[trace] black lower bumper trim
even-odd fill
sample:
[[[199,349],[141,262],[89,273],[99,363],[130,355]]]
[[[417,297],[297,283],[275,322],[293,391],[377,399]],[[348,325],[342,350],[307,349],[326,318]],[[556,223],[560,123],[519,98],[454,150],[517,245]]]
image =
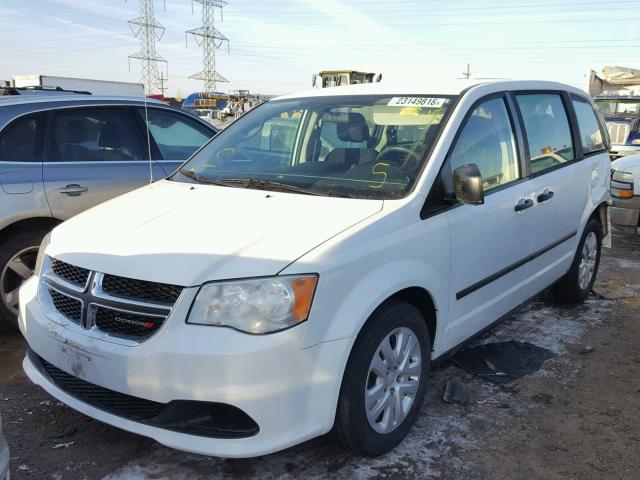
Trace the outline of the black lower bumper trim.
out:
[[[255,421],[239,408],[226,404],[210,402],[186,400],[174,400],[168,403],[160,403],[110,390],[75,377],[52,365],[29,349],[27,354],[32,364],[52,383],[69,395],[83,402],[108,413],[143,424],[187,434],[212,438],[245,438],[259,433],[259,428]]]

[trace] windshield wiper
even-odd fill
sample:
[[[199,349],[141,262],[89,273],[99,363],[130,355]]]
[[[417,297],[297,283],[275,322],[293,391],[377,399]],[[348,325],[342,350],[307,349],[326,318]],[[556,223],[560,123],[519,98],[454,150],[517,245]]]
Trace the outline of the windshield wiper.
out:
[[[208,181],[207,183],[224,186],[241,187],[295,193],[318,196],[327,196],[326,194],[296,186],[273,181],[256,179],[228,178],[220,178],[213,181]]]
[[[198,183],[205,184],[210,183],[209,181],[200,175],[194,172],[188,170],[184,170],[180,169],[179,173],[197,182]]]

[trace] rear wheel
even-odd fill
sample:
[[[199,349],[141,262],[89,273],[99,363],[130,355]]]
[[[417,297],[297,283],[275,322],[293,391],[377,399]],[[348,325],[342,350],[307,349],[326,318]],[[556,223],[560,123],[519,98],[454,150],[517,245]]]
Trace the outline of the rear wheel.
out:
[[[424,398],[430,365],[431,343],[425,321],[419,310],[407,302],[394,300],[382,306],[373,314],[356,340],[349,359],[343,379],[336,417],[335,429],[339,442],[356,454],[370,456],[380,455],[392,449],[407,435],[417,416]]]
[[[0,241],[0,331],[9,332],[18,330],[17,318],[18,314],[18,294],[20,286],[33,275],[39,247],[47,231],[43,230],[30,230],[16,233]]]
[[[595,281],[600,261],[603,234],[601,224],[592,218],[587,223],[577,249],[571,268],[565,275],[553,288],[554,295],[560,300],[573,303],[584,300],[592,288]]]

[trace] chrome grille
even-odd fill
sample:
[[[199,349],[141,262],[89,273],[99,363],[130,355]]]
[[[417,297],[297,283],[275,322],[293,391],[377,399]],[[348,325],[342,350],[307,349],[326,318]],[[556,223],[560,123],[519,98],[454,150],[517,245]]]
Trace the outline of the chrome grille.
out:
[[[607,122],[607,129],[608,129],[612,144],[622,145],[626,144],[630,131],[630,127],[628,123]]]
[[[105,275],[102,283],[102,287],[104,291],[112,295],[123,298],[135,299],[135,300],[162,304],[165,305],[173,305],[177,300],[182,291],[182,287],[166,284],[139,280],[110,275]]]
[[[63,280],[75,285],[80,286],[85,286],[90,274],[89,270],[79,267],[54,259],[53,258],[51,265],[52,269],[56,276],[57,276]]]
[[[82,302],[50,288],[48,290],[54,305],[58,312],[59,312],[67,318],[79,324],[82,317]]]
[[[40,296],[43,309],[49,318],[69,328],[79,329],[88,335],[128,345],[137,344],[149,338],[161,328],[183,289],[177,286],[143,281],[105,274],[88,270],[46,257],[43,263],[40,281]]]

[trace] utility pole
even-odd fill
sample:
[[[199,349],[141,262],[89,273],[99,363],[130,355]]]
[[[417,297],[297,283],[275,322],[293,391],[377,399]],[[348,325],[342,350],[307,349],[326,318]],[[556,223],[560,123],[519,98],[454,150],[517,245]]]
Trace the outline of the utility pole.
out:
[[[217,82],[227,82],[229,81],[216,71],[216,52],[222,45],[226,41],[229,47],[229,42],[228,38],[215,28],[215,19],[214,12],[216,7],[220,9],[220,18],[222,21],[222,8],[228,4],[223,0],[192,0],[192,11],[194,2],[200,3],[202,8],[202,26],[197,28],[186,31],[186,42],[188,47],[188,39],[190,34],[195,38],[197,45],[203,50],[203,70],[200,72],[191,76],[191,78],[203,81],[203,88],[204,93],[211,93],[216,91]]]
[[[167,68],[167,77],[168,75],[168,65],[166,60],[157,54],[156,49],[156,41],[160,41],[164,33],[165,29],[155,18],[154,11],[154,0],[139,0],[139,16],[133,19],[128,21],[130,27],[135,37],[140,40],[140,50],[129,56],[129,70],[130,68],[132,59],[140,60],[141,64],[140,73],[140,81],[144,84],[145,94],[151,94],[160,89],[163,93],[165,79],[161,75],[158,63],[164,63]]]
[[[470,64],[468,62],[467,66],[466,71],[462,73],[464,79],[469,79],[471,76]]]

